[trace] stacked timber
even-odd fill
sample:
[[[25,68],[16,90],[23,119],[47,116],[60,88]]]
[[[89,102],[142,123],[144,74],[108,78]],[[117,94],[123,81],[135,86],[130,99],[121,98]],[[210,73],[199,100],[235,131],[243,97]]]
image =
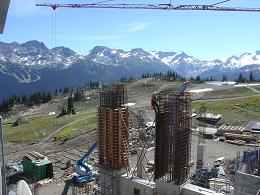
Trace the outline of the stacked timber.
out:
[[[234,134],[232,133],[225,133],[224,135],[226,140],[241,140],[247,142],[247,143],[252,142],[257,142],[257,138],[253,136],[249,135]]]

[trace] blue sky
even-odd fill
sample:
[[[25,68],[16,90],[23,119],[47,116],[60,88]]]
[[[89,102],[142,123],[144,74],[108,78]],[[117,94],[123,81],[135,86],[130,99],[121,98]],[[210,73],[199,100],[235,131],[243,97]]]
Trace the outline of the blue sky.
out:
[[[253,52],[260,49],[260,12],[256,13],[195,11],[175,11],[153,10],[131,10],[109,9],[80,9],[58,8],[55,14],[50,8],[42,7],[35,7],[35,3],[55,2],[72,3],[91,3],[99,1],[87,0],[65,0],[61,1],[39,0],[35,1],[31,0],[12,0],[10,6],[5,28],[4,34],[0,36],[0,41],[7,42],[11,42],[16,41],[22,43],[31,40],[38,40],[44,42],[48,48],[52,48],[56,46],[65,46],[70,48],[80,54],[85,54],[95,46],[100,45],[126,50],[134,48],[142,48],[149,51],[183,51],[198,58],[210,60],[235,55],[239,55],[245,52]],[[234,0],[223,4],[221,6],[252,7],[256,7],[260,8],[260,0]],[[221,0],[173,0],[172,3],[177,4],[193,4],[195,3],[208,4],[220,1]],[[168,3],[169,1],[156,0],[144,1],[120,1],[116,0],[110,3],[118,3],[122,2],[129,3]]]

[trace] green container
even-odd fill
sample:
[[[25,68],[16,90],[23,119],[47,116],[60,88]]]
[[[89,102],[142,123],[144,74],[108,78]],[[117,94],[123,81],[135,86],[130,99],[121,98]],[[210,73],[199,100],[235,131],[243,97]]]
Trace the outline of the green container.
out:
[[[40,160],[42,161],[35,163],[37,162],[31,159],[26,156],[24,156],[22,161],[24,173],[28,176],[32,178],[34,181],[38,181],[47,178],[52,178],[53,176],[53,170],[51,160],[50,162],[47,158]]]

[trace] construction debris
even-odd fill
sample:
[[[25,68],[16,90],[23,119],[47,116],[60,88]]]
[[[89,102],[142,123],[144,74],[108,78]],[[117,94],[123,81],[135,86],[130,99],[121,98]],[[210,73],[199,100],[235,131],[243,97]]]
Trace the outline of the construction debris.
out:
[[[225,133],[224,136],[226,140],[240,140],[244,141],[248,143],[252,142],[256,142],[258,141],[257,137],[255,137],[251,135],[245,135],[235,134],[229,133]]]

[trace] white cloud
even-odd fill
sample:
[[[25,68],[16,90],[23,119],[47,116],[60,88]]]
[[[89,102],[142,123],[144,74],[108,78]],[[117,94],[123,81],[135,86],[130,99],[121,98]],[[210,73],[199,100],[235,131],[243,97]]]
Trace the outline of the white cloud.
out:
[[[135,22],[133,23],[125,24],[121,26],[120,31],[123,32],[132,32],[139,31],[145,28],[149,27],[149,24],[144,22]]]

